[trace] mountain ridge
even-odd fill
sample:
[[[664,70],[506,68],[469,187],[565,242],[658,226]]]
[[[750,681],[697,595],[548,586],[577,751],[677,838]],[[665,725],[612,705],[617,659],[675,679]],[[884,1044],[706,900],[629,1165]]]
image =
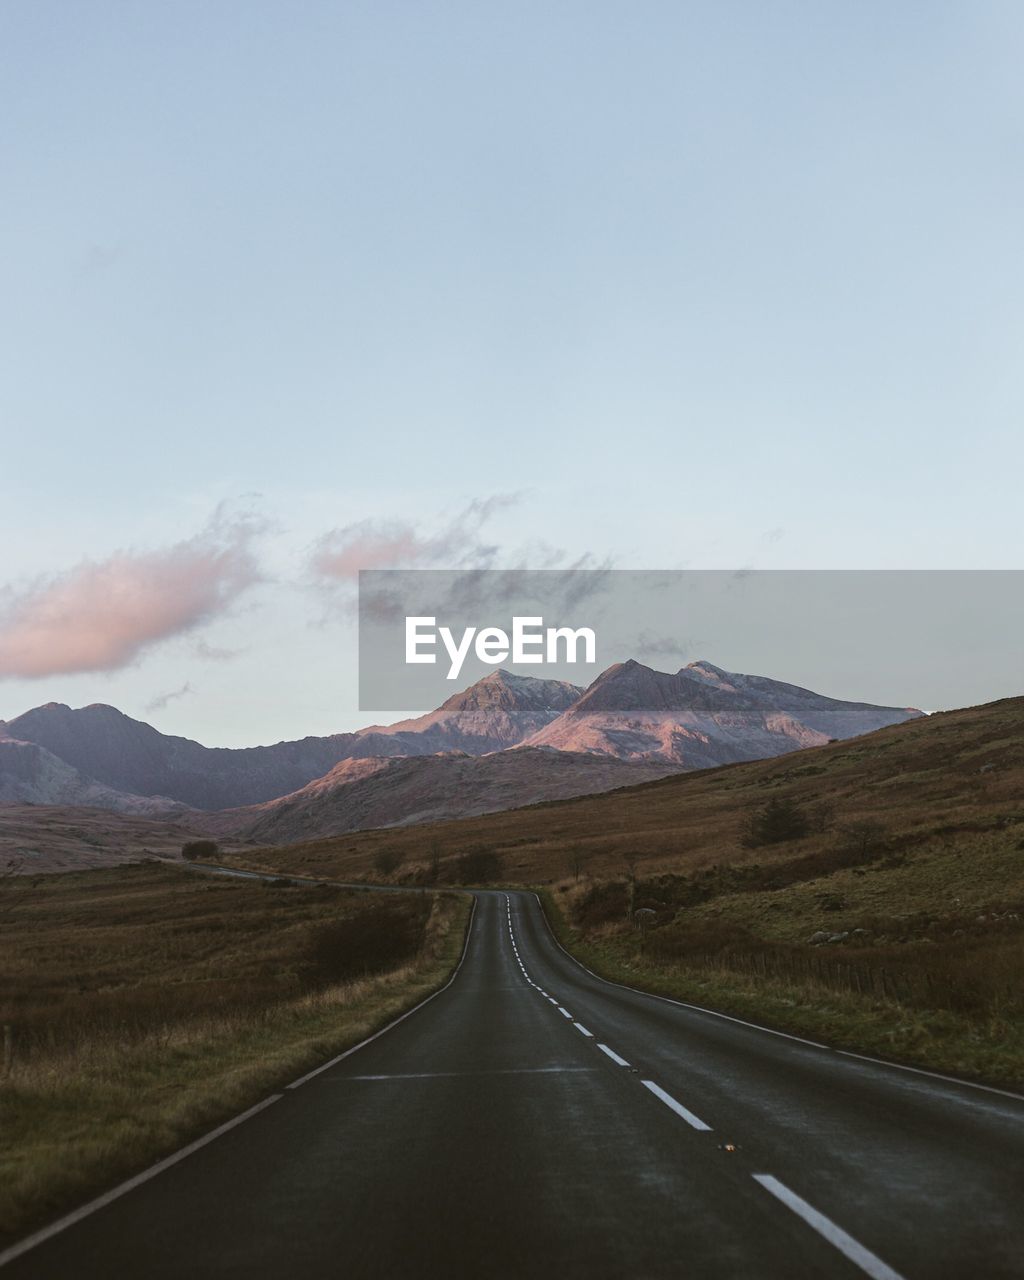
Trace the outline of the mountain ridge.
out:
[[[566,682],[525,677],[500,669],[453,695],[434,711],[390,725],[247,748],[209,748],[189,738],[167,735],[105,703],[76,709],[51,701],[0,725],[0,742],[20,741],[48,754],[34,757],[35,781],[26,781],[29,755],[9,754],[6,772],[0,758],[0,803],[27,800],[37,803],[87,802],[127,812],[173,812],[176,806],[206,813],[239,810],[278,802],[311,787],[304,803],[355,783],[364,787],[388,759],[447,757],[449,763],[432,766],[439,791],[446,791],[445,772],[472,776],[486,792],[494,788],[495,768],[472,771],[453,763],[453,753],[478,758],[527,748],[563,752],[575,758],[580,788],[589,792],[602,767],[595,760],[691,769],[771,756],[868,731],[921,714],[913,709],[883,707],[828,698],[801,687],[763,677],[730,673],[702,659],[674,672],[660,672],[632,659],[606,669],[585,690]],[[544,769],[543,757],[534,757],[532,770],[516,764],[530,795],[544,793],[536,774]],[[469,793],[465,804],[488,803]]]
[[[562,750],[606,754],[624,760],[660,760],[693,769],[774,756],[867,732],[923,715],[918,709],[889,707],[830,698],[799,686],[763,677],[728,672],[700,659],[674,673],[662,672],[630,659],[605,670],[563,714],[526,740],[524,746],[547,745]]]

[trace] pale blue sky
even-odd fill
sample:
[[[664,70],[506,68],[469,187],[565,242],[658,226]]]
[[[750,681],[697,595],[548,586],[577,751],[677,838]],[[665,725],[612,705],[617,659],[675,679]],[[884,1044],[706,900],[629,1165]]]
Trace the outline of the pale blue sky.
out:
[[[198,535],[220,502],[257,510],[269,523],[256,552],[266,581],[241,592],[226,615],[140,652],[123,670],[0,680],[0,718],[44,700],[105,701],[211,743],[237,744],[356,726],[351,620],[308,583],[307,550],[325,532],[365,519],[412,522],[427,538],[476,498],[522,493],[488,522],[486,536],[515,560],[549,554],[539,544],[629,567],[1020,567],[1024,287],[1024,11],[1018,3],[403,3],[110,3],[22,0],[0,8],[0,418],[5,536],[0,577],[19,600],[35,579],[122,551],[154,552]],[[218,662],[196,653],[196,640],[245,652]],[[188,683],[197,690],[146,714],[147,703]]]

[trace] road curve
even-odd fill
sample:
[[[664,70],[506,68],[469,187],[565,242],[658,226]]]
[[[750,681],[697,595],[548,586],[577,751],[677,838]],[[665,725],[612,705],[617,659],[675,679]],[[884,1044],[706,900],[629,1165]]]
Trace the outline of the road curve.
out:
[[[480,891],[461,969],[447,988],[383,1034],[291,1085],[193,1149],[7,1261],[3,1280],[54,1278],[346,1277],[647,1278],[951,1280],[1024,1276],[1024,1099],[865,1060],[601,981],[577,964],[554,941],[533,894]]]

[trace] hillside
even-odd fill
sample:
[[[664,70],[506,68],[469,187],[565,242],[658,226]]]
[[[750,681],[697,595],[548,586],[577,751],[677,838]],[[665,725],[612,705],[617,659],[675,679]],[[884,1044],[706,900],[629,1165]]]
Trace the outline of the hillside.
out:
[[[408,865],[416,862],[429,840],[440,840],[448,856],[483,845],[505,856],[507,873],[516,880],[533,882],[560,878],[568,850],[577,851],[594,876],[622,876],[627,858],[640,860],[645,873],[698,871],[718,864],[763,863],[830,848],[839,826],[867,819],[884,824],[888,841],[901,848],[946,847],[951,841],[980,839],[1013,849],[1024,834],[1024,698],[1013,698],[980,707],[942,713],[780,758],[676,775],[625,790],[411,830],[373,832],[298,845],[275,853],[275,864],[319,874],[366,875],[374,852],[384,847],[400,850]],[[785,796],[806,806],[828,805],[827,827],[793,843],[750,851],[741,841],[747,817],[773,796]]]
[[[538,748],[519,748],[476,757],[459,753],[343,762],[327,775],[290,796],[253,808],[195,817],[194,826],[214,834],[224,830],[255,843],[276,845],[363,829],[400,826],[492,812],[550,800],[609,790],[666,775],[674,766],[653,762],[629,762]]]
[[[114,789],[85,776],[75,768],[35,743],[0,737],[0,806],[16,804],[25,805],[87,806],[146,817],[156,817],[181,814],[187,810],[182,803],[159,796],[140,796]]]
[[[442,851],[438,880],[454,880],[470,865],[504,880],[554,886],[546,895],[549,918],[565,944],[586,966],[606,977],[841,1047],[1016,1088],[1024,1085],[1024,1004],[1019,977],[1024,961],[1024,697],[913,721],[786,757],[676,776],[613,793],[406,831],[374,832],[255,853],[269,867],[319,876],[372,877],[374,864],[402,866],[397,878],[430,879],[429,850]],[[496,868],[477,856],[483,850],[499,855]]]
[[[10,866],[24,873],[88,870],[157,858],[163,860],[179,861],[182,844],[196,836],[176,818],[164,820],[127,813],[119,813],[84,805],[44,806],[29,804],[9,804],[0,809],[0,871]],[[224,847],[227,852],[238,846],[228,836]]]

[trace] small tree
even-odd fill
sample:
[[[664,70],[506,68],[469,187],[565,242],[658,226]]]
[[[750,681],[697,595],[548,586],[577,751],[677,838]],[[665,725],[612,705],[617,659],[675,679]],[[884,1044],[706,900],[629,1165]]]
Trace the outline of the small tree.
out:
[[[631,921],[636,900],[638,878],[637,874],[638,866],[641,860],[641,856],[634,852],[628,852],[623,855],[623,861],[627,875],[626,906],[626,919]]]
[[[431,842],[428,857],[428,875],[431,883],[436,884],[440,882],[441,848],[440,844],[436,839]]]
[[[584,850],[581,846],[574,846],[569,851],[567,857],[567,862],[569,870],[575,881],[579,881],[586,863],[586,854]]]
[[[800,838],[808,834],[810,826],[807,816],[798,803],[786,797],[775,797],[751,816],[744,837],[744,844],[750,847],[779,843]]]
[[[838,830],[838,843],[841,850],[852,857],[866,860],[884,851],[887,844],[887,829],[881,822],[871,819],[862,819],[843,824]]]
[[[200,839],[187,842],[181,847],[181,856],[185,861],[208,860],[216,858],[220,851],[217,842],[209,839]]]

